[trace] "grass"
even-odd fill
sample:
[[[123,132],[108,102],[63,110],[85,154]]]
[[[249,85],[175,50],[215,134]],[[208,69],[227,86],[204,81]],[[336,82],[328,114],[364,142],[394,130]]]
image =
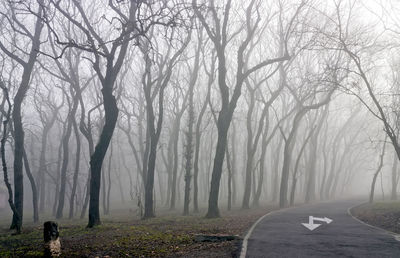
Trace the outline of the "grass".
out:
[[[177,257],[181,256],[190,257],[231,257],[238,253],[241,241],[235,241],[216,243],[200,243],[193,241],[196,234],[211,234],[238,235],[243,236],[249,227],[261,216],[276,207],[269,206],[263,208],[248,210],[242,210],[236,209],[228,213],[222,213],[223,217],[214,219],[205,219],[203,213],[189,216],[182,216],[176,212],[165,211],[155,218],[147,220],[141,220],[127,211],[117,210],[110,215],[103,218],[101,225],[92,229],[85,228],[87,220],[58,220],[59,226],[63,257],[102,257],[106,256],[117,257],[129,256],[140,257]],[[37,257],[43,255],[42,226],[25,223],[22,235],[11,235],[4,223],[0,231],[0,257]]]
[[[376,214],[382,214],[390,212],[400,212],[400,201],[380,201],[376,202],[370,203],[365,203],[361,205],[354,208],[353,210],[357,211],[358,212],[363,212],[368,213],[370,212]]]
[[[351,212],[354,216],[367,223],[396,233],[400,233],[400,201],[377,201],[379,202],[369,203],[363,204],[352,209]]]

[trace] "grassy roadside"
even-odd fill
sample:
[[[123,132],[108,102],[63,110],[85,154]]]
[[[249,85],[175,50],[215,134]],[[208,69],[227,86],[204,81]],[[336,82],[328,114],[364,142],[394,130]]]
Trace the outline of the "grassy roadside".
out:
[[[386,230],[391,231],[396,233],[400,233],[400,201],[380,201],[382,202],[377,202],[370,204],[371,203],[366,203],[353,208],[351,210],[352,215],[365,222],[374,226],[382,228]]]
[[[177,214],[167,213],[151,220],[129,219],[129,215],[122,213],[104,218],[102,225],[93,229],[85,229],[86,220],[59,220],[60,235],[62,246],[62,257],[133,257],[183,257],[235,257],[240,250],[241,240],[214,243],[210,242],[196,242],[194,237],[198,234],[205,234],[238,235],[242,238],[248,229],[259,217],[276,208],[271,206],[261,208],[248,210],[236,209],[228,213],[223,213],[221,218],[213,219],[205,219],[203,214],[194,215],[185,217]],[[0,231],[0,257],[14,257],[41,256],[43,251],[42,240],[42,225],[26,225],[22,235],[13,236],[3,227]]]

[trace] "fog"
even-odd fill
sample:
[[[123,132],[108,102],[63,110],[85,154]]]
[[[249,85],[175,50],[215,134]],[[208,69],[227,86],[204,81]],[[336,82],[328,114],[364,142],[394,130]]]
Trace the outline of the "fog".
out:
[[[30,1],[1,1],[0,24],[1,145],[2,167],[0,185],[0,221],[19,231],[25,223],[40,222],[46,219],[83,219],[92,227],[101,224],[103,216],[123,213],[132,218],[150,219],[169,210],[184,215],[200,214],[208,218],[220,217],[222,212],[241,209],[248,210],[272,204],[281,208],[330,200],[356,198],[368,201],[397,199],[399,175],[398,160],[400,156],[399,129],[399,56],[400,30],[398,18],[395,14],[399,7],[399,2],[294,0],[198,1],[82,1],[28,0]]]

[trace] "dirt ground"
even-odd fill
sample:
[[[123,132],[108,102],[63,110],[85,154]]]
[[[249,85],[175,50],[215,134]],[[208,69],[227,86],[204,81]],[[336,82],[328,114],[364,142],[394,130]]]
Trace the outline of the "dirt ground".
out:
[[[352,215],[367,223],[384,229],[390,231],[397,233],[400,233],[400,201],[389,201],[385,202],[376,202],[371,204],[367,203],[353,208],[351,211]]]
[[[144,220],[129,218],[129,213],[117,211],[104,219],[102,225],[92,229],[85,228],[86,220],[58,220],[63,257],[169,257],[237,257],[240,251],[241,241],[249,228],[259,217],[276,208],[271,206],[261,208],[246,210],[235,209],[230,212],[223,212],[221,218],[213,219],[205,219],[203,213],[185,217],[171,212],[160,215],[154,219]],[[39,257],[43,255],[42,223],[38,225],[26,225],[23,230],[23,234],[14,236],[7,229],[6,224],[1,225],[0,232],[0,257]],[[221,242],[195,242],[195,236],[200,234],[209,235],[239,235],[237,240]]]

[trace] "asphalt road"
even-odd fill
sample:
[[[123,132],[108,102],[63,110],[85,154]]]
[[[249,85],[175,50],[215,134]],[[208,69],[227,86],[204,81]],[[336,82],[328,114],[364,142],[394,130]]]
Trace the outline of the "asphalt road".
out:
[[[279,211],[266,216],[257,224],[251,232],[248,239],[244,241],[244,245],[247,243],[246,257],[380,257],[400,257],[400,242],[387,232],[364,224],[355,219],[347,212],[348,208],[353,207],[361,202],[352,200],[350,201],[339,201],[322,203],[297,207]],[[311,231],[300,223],[308,223],[310,215],[316,217],[327,217],[334,220],[328,224],[324,222],[314,221],[322,225]]]

